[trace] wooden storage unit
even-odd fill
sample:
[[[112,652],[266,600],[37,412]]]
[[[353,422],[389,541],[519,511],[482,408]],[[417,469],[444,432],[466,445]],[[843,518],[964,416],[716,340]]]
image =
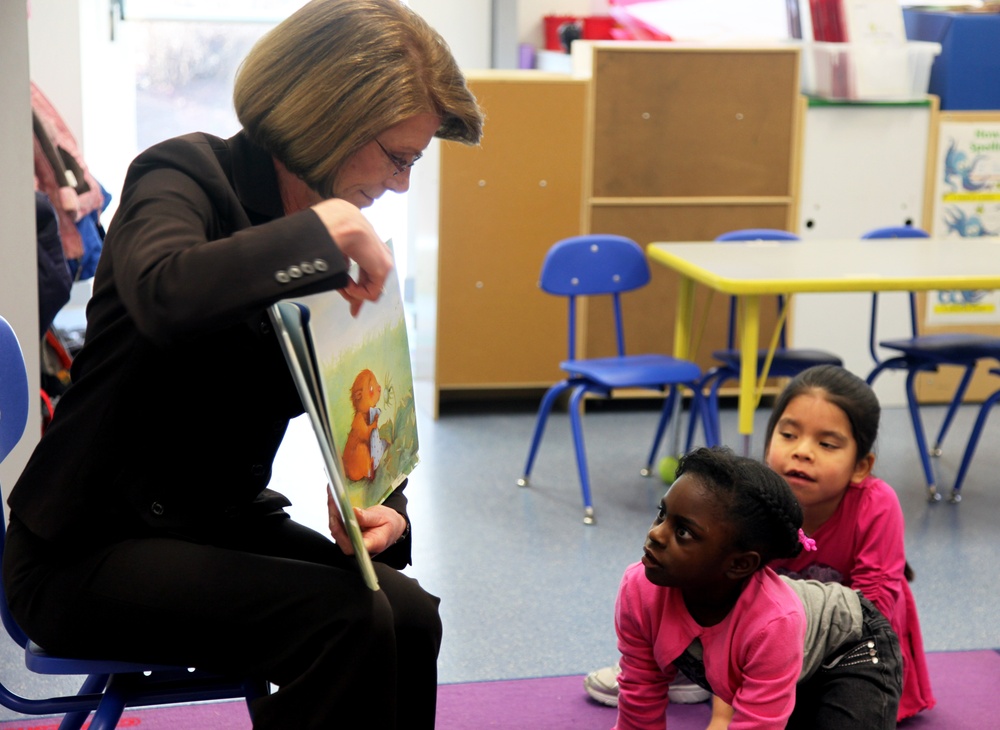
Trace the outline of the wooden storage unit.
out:
[[[584,138],[584,115],[587,81],[563,75],[529,71],[507,72],[470,72],[468,81],[486,113],[485,134],[480,148],[448,143],[441,148],[435,387],[435,412],[442,399],[461,392],[503,389],[544,389],[561,377],[557,362],[566,356],[566,302],[538,290],[537,279],[545,252],[556,240],[580,233]]]
[[[443,399],[471,392],[544,389],[563,376],[557,364],[565,355],[565,302],[537,289],[537,275],[546,250],[558,239],[588,231],[622,234],[644,245],[653,241],[706,240],[734,228],[761,227],[791,229],[795,224],[799,134],[804,105],[799,93],[799,51],[790,47],[699,47],[674,44],[574,43],[574,64],[587,70],[578,76],[527,71],[470,73],[469,82],[486,112],[485,136],[480,149],[451,144],[441,146],[434,413]],[[623,299],[629,325],[625,343],[629,351],[672,352],[677,275],[654,265],[652,285]],[[582,354],[601,357],[615,351],[607,326],[611,310],[592,303],[581,312]],[[704,368],[714,365],[710,351],[724,345],[728,308],[723,296],[713,298],[697,359]],[[711,295],[703,289],[697,293],[703,306]]]
[[[638,43],[600,42],[581,46],[577,67],[591,76],[587,110],[589,151],[585,185],[584,230],[624,234],[644,245],[654,241],[710,240],[729,229],[762,227],[794,230],[800,130],[804,104],[799,92],[799,51],[790,47],[715,47]],[[677,276],[656,265],[652,285],[625,298],[631,328],[626,336],[629,350],[671,352]],[[728,305],[723,296],[713,298],[696,360],[705,368],[712,366],[711,350],[724,346]],[[585,355],[600,356],[612,353],[614,344],[604,333],[608,312],[592,307],[589,311]],[[699,312],[712,295],[699,287]]]

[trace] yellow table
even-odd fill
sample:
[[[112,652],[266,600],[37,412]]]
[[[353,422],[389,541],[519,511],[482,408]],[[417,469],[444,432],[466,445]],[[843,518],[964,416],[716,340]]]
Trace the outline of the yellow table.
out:
[[[646,248],[651,260],[677,271],[680,275],[674,346],[675,357],[689,357],[692,346],[695,282],[723,293],[737,296],[741,309],[738,319],[738,334],[742,355],[738,400],[739,432],[744,438],[744,453],[748,452],[757,402],[756,356],[759,346],[761,296],[813,292],[912,291],[962,289],[1000,289],[1000,238],[962,239],[838,239],[786,242],[713,243],[709,242],[653,243]]]

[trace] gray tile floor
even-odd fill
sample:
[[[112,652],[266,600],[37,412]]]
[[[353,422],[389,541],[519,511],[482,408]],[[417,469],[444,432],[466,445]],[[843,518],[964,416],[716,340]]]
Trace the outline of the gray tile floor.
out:
[[[656,411],[635,405],[590,408],[585,423],[597,524],[585,527],[566,413],[554,413],[533,471],[531,488],[517,488],[533,426],[535,401],[443,407],[440,419],[432,421],[429,408],[419,408],[421,459],[408,488],[414,532],[414,566],[407,571],[441,598],[445,635],[440,662],[440,680],[445,683],[583,673],[616,660],[612,613],[617,584],[624,567],[635,560],[665,485],[638,475],[657,418]],[[906,517],[908,557],[917,574],[914,586],[927,650],[1000,648],[997,604],[1000,597],[1000,541],[995,527],[1000,510],[1000,414],[991,419],[958,504],[928,504],[909,423],[904,409],[885,410],[875,470],[898,490]],[[294,421],[276,463],[274,486],[292,497],[295,518],[322,530],[325,523],[325,483],[319,456],[307,421]],[[14,689],[34,696],[60,685],[27,674],[14,644],[0,646],[1,679]],[[949,487],[976,410],[966,406],[953,427],[950,447],[938,461],[940,483]],[[735,412],[728,408],[723,414],[723,434],[735,435]],[[929,431],[941,420],[943,408],[924,408]],[[426,400],[427,383],[418,383],[418,404]],[[766,410],[758,413],[758,434],[763,428]]]

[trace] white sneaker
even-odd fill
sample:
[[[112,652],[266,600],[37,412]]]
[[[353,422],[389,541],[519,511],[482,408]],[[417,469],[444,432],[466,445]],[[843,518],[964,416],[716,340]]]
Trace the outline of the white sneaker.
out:
[[[617,664],[590,672],[584,679],[584,687],[589,696],[604,705],[616,707],[618,703],[618,685],[617,678],[621,668]],[[669,701],[678,704],[694,704],[706,701],[712,697],[711,693],[691,681],[683,673],[679,673],[669,687]]]
[[[618,701],[618,686],[617,677],[621,669],[617,664],[590,672],[584,679],[584,687],[590,697],[602,704],[613,707],[617,707]]]

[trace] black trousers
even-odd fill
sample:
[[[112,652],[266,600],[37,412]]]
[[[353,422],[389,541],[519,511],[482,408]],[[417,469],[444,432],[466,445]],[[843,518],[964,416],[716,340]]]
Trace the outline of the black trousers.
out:
[[[14,517],[6,541],[3,575],[12,612],[21,627],[36,643],[58,654],[193,666],[221,673],[264,678],[278,687],[276,692],[254,702],[254,730],[343,727],[348,718],[365,717],[365,727],[431,729],[434,725],[437,684],[436,663],[442,634],[437,599],[400,572],[376,562],[381,591],[368,590],[353,562],[325,537],[292,521],[282,512],[228,524],[209,545],[171,537],[132,539],[90,550],[56,548],[32,534]]]
[[[898,707],[902,689],[902,659],[898,639],[889,622],[872,603],[860,595],[863,620],[861,640],[856,643],[842,647],[821,666],[814,675],[797,686],[795,708],[787,725],[788,730],[895,730]]]

